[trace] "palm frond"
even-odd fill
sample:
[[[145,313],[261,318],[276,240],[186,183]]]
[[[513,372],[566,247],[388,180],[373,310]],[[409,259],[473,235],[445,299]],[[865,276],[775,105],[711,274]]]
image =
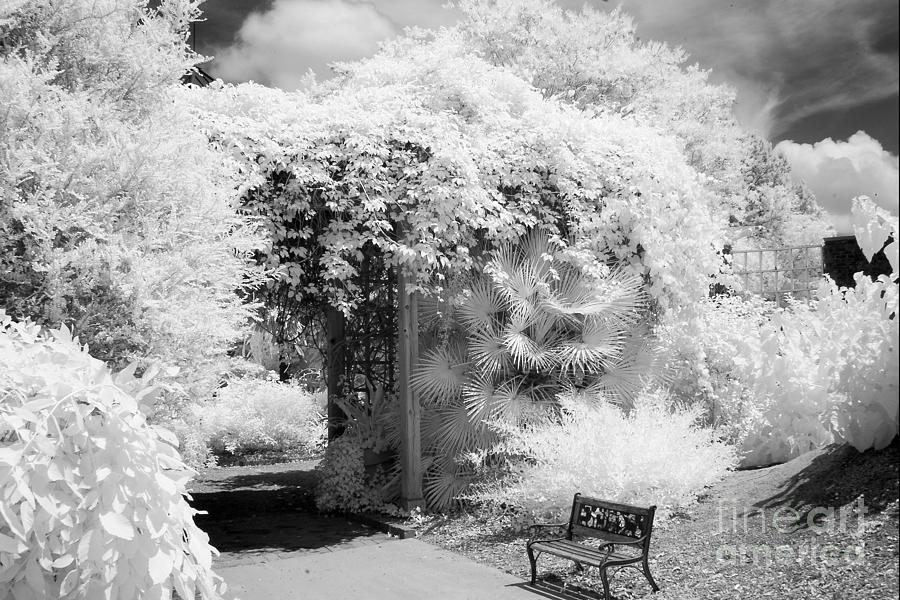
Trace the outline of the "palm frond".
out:
[[[623,349],[618,358],[607,366],[606,370],[596,383],[596,387],[608,397],[627,409],[631,407],[637,395],[652,383],[662,383],[656,378],[665,377],[664,360],[647,339],[646,328],[640,327],[624,340]]]
[[[398,448],[402,445],[403,434],[400,426],[399,403],[396,399],[392,401],[382,403],[380,410],[375,415],[376,420],[381,429],[385,441],[390,448]]]
[[[635,323],[646,303],[646,292],[644,284],[640,277],[620,268],[613,271],[603,280],[595,281],[586,278],[582,275],[571,270],[564,273],[554,294],[544,302],[550,311],[565,317],[580,316],[590,317],[601,316],[618,319],[624,323]]]
[[[547,289],[547,282],[541,277],[541,273],[536,267],[536,263],[525,259],[521,248],[509,244],[505,244],[493,252],[493,256],[485,271],[493,280],[496,289],[506,304],[508,311],[521,318],[528,318],[537,308],[541,291]]]
[[[497,337],[492,330],[485,329],[473,332],[468,341],[468,350],[470,358],[479,369],[491,375],[495,374],[505,369],[511,361],[511,357],[502,340]]]
[[[520,425],[527,421],[527,417],[534,410],[534,402],[522,388],[521,381],[513,379],[505,382],[497,387],[493,396],[490,411],[490,420],[497,420],[516,425]]]
[[[483,423],[470,419],[466,405],[460,400],[450,405],[437,408],[435,410],[440,421],[437,429],[435,440],[436,447],[445,455],[455,457],[466,451],[471,450],[486,442],[492,437]]]
[[[554,316],[542,311],[532,317],[529,321],[528,326],[528,331],[529,335],[539,346],[548,347],[558,342],[561,334],[557,321]]]
[[[457,313],[460,321],[468,331],[475,332],[493,328],[498,314],[502,310],[500,297],[492,282],[482,279],[473,282],[461,295],[457,303]]]
[[[608,320],[600,318],[591,318],[586,321],[585,326],[578,339],[568,340],[557,346],[556,353],[563,370],[570,370],[574,372],[595,373],[608,368],[620,354],[626,336],[622,330],[614,326]]]
[[[420,426],[421,444],[423,453],[441,451],[437,444],[438,436],[442,422],[441,416],[438,412],[438,408],[433,406],[423,406],[421,414]],[[399,427],[399,417],[398,419],[398,429]]]
[[[555,353],[549,348],[536,342],[528,333],[529,323],[518,318],[510,319],[503,333],[503,343],[518,368],[527,370],[536,369],[541,370],[549,367],[555,362]]]
[[[555,255],[560,249],[558,244],[551,242],[546,233],[535,229],[528,233],[519,244],[522,260],[530,264],[530,269],[540,281],[547,281],[553,278],[552,274],[555,270]]]
[[[445,458],[436,457],[430,468],[426,472],[423,479],[423,493],[429,506],[434,509],[446,509],[450,507],[458,496],[463,493],[472,480],[472,473],[468,470],[464,469],[452,460]]]
[[[421,295],[418,299],[418,315],[419,327],[421,332],[429,332],[448,328],[453,321],[455,314],[454,307],[449,289],[445,289],[441,292]]]
[[[419,361],[419,365],[415,368],[410,380],[413,390],[422,397],[423,402],[440,405],[445,404],[459,397],[464,379],[464,374],[467,366],[450,348],[438,348],[426,352]]]
[[[475,374],[463,388],[462,396],[466,407],[469,421],[473,423],[482,423],[487,421],[492,417],[491,412],[495,402],[494,396],[496,391],[494,381],[488,376],[480,374]]]

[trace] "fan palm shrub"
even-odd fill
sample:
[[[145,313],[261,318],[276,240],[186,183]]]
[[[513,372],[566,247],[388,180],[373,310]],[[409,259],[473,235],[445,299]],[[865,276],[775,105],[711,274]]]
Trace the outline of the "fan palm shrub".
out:
[[[447,507],[472,479],[473,473],[460,456],[488,448],[498,442],[494,421],[522,427],[557,409],[557,396],[563,392],[580,393],[628,408],[642,386],[654,358],[646,345],[646,298],[643,279],[614,267],[583,269],[569,259],[564,245],[535,230],[516,242],[504,243],[486,254],[481,266],[453,286],[453,291],[424,303],[424,351],[411,382],[423,405],[422,439],[424,452],[430,456],[424,484],[426,498],[433,507]]]

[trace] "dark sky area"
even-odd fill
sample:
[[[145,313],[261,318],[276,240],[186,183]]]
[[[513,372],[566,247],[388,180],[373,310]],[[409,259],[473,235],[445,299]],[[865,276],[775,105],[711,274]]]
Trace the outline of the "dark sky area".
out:
[[[734,0],[622,0],[622,9],[634,17],[639,36],[682,46],[701,67],[712,69],[712,80],[732,85],[737,93],[736,116],[747,127],[779,143],[798,177],[804,178],[828,211],[846,216],[851,195],[868,194],[893,213],[897,213],[898,114],[900,110],[898,80],[898,0]],[[379,41],[398,35],[407,26],[436,27],[455,24],[461,14],[455,9],[442,8],[443,0],[208,0],[203,6],[205,21],[196,25],[196,51],[215,58],[206,68],[211,74],[232,82],[251,81],[293,90],[309,68],[321,78],[329,76],[328,62],[362,58],[375,53]],[[586,2],[582,0],[557,0],[561,6],[578,11]],[[601,10],[611,10],[617,3],[589,0],[587,4]]]

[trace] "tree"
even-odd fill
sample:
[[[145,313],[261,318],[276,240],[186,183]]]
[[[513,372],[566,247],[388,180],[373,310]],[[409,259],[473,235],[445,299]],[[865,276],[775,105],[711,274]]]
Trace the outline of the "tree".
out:
[[[187,25],[199,15],[197,0],[164,0],[154,10],[137,0],[65,0],[4,3],[0,11],[0,95],[4,99],[0,120],[0,305],[14,318],[28,317],[45,326],[65,325],[100,358],[117,368],[132,360],[161,363],[165,374],[182,369],[173,381],[195,396],[206,394],[215,378],[215,366],[241,332],[250,312],[236,292],[246,286],[247,252],[257,244],[251,226],[235,213],[232,175],[184,107],[179,77],[198,59],[186,45]]]
[[[461,0],[458,4],[467,17],[458,30],[476,54],[495,65],[503,66],[531,83],[549,97],[555,97],[585,109],[620,114],[675,136],[690,166],[709,179],[706,185],[719,199],[719,209],[732,226],[729,236],[731,244],[750,233],[765,245],[780,245],[786,241],[805,243],[828,228],[811,195],[781,178],[788,170],[761,138],[748,134],[733,117],[734,92],[730,88],[709,82],[709,72],[690,62],[686,51],[659,42],[639,40],[632,19],[618,9],[606,13],[586,6],[578,13],[560,9],[553,0]],[[762,186],[745,178],[748,162],[759,161],[778,171],[779,181]],[[789,230],[796,227],[803,229],[802,235]],[[445,32],[445,38],[458,32]]]
[[[822,239],[831,232],[823,213],[808,188],[791,180],[789,163],[773,148],[771,143],[758,136],[749,134],[741,139],[741,176],[745,189],[742,214],[734,218],[735,228],[740,232],[735,235],[736,246],[764,247],[820,244]]]

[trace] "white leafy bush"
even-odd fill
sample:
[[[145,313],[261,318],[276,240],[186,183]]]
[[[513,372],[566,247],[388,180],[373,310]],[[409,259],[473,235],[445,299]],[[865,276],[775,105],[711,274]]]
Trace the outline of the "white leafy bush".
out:
[[[185,500],[185,486],[193,472],[186,468],[175,446],[175,436],[166,430],[148,424],[141,409],[154,390],[127,373],[113,377],[108,368],[76,343],[65,329],[42,334],[35,324],[14,322],[0,310],[0,597],[17,600],[110,598],[126,600],[171,598],[173,589],[183,598],[220,598],[224,587],[211,570],[212,555],[217,552],[208,544],[208,536],[193,523],[194,511]]]
[[[898,295],[895,272],[876,281],[857,273],[855,288],[841,288],[824,278],[811,304],[798,303],[782,311],[755,299],[726,298],[697,304],[692,320],[672,321],[664,335],[674,374],[670,387],[681,399],[699,399],[707,405],[715,423],[727,427],[733,440],[740,445],[743,466],[755,466],[786,461],[802,453],[835,441],[849,443],[860,451],[885,448],[898,433]],[[880,210],[864,197],[854,201],[854,219],[860,244],[869,259],[883,246],[890,235],[897,237],[897,219]],[[890,243],[884,250],[896,270],[896,243]]]
[[[92,355],[119,369],[134,360],[165,365],[166,401],[159,404],[155,422],[181,416],[179,409],[191,399],[210,394],[227,351],[242,337],[253,310],[237,292],[255,281],[250,264],[252,250],[262,244],[255,225],[236,212],[238,181],[226,158],[212,146],[182,97],[191,92],[179,79],[197,59],[186,44],[190,21],[199,18],[198,0],[163,0],[151,3],[129,0],[84,0],[0,3],[0,105],[0,296],[9,315],[53,328],[64,324],[91,348]]]
[[[236,455],[264,451],[297,451],[307,454],[315,453],[324,446],[326,427],[318,397],[296,384],[256,378],[243,378],[229,381],[225,387],[218,390],[216,399],[196,407],[199,422],[211,452],[218,454],[226,453]]]
[[[757,297],[718,296],[701,301],[664,322],[657,331],[662,342],[662,354],[669,357],[666,376],[668,391],[679,401],[704,408],[703,420],[709,425],[719,428],[729,441],[739,446],[762,417],[761,403],[749,383],[762,368],[763,351],[760,330],[774,310],[774,306]]]
[[[744,442],[744,464],[751,465],[779,462],[833,441],[851,443],[858,451],[885,448],[898,433],[898,337],[896,315],[898,306],[896,285],[883,278],[875,282],[857,273],[855,289],[841,289],[828,279],[819,288],[819,299],[812,307],[798,306],[788,312],[778,312],[760,333],[764,350],[756,376],[751,379],[752,391],[763,409],[763,417]]]
[[[659,393],[643,395],[629,414],[599,399],[560,398],[565,409],[558,418],[526,429],[500,426],[505,438],[490,454],[508,456],[505,474],[495,481],[481,484],[469,498],[492,505],[504,504],[522,508],[533,514],[555,513],[570,505],[573,493],[580,492],[626,503],[672,507],[690,503],[702,489],[720,478],[737,463],[734,448],[717,439],[714,431],[697,425],[699,409],[668,408],[666,399]],[[484,469],[484,455],[472,459]]]

